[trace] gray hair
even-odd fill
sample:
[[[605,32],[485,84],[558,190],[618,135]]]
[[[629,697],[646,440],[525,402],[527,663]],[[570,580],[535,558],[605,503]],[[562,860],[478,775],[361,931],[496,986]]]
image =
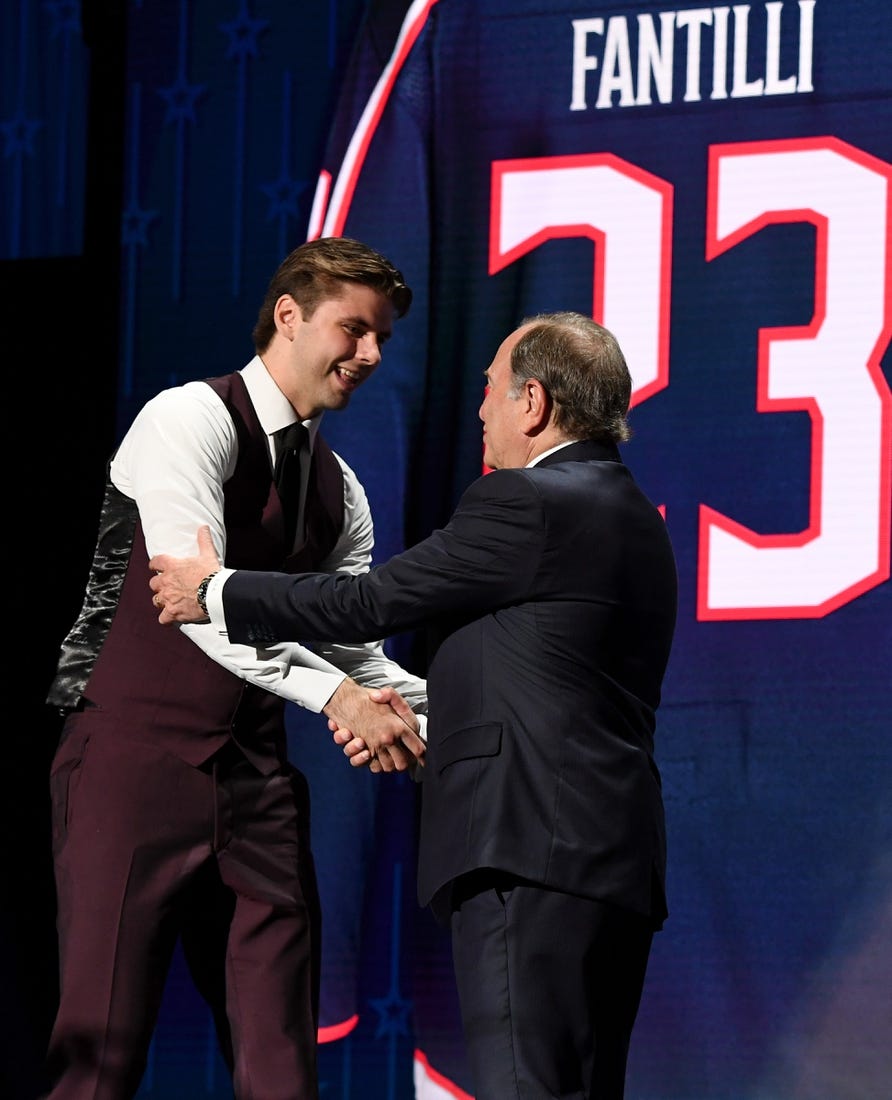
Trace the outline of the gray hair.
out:
[[[529,327],[513,347],[510,361],[512,376],[509,396],[517,397],[525,380],[534,379],[540,382],[553,401],[555,425],[566,438],[607,440],[619,443],[628,440],[632,434],[626,420],[632,391],[632,380],[623,354],[613,334],[589,317],[575,312],[566,311],[539,314],[525,318],[520,325]]]

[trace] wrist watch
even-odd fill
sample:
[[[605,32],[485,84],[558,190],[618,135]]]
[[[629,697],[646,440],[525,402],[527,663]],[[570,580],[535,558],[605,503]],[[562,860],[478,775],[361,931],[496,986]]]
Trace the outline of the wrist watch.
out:
[[[216,576],[218,571],[214,571],[203,579],[199,584],[196,593],[196,600],[201,610],[205,616],[209,616],[206,604],[206,599],[208,586],[213,577]]]

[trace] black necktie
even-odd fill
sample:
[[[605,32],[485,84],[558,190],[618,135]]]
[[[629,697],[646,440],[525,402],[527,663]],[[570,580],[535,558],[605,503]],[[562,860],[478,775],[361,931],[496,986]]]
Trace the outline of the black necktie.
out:
[[[301,452],[307,439],[307,430],[299,421],[275,433],[276,445],[275,481],[282,505],[285,529],[286,548],[289,553],[293,548],[301,495]]]

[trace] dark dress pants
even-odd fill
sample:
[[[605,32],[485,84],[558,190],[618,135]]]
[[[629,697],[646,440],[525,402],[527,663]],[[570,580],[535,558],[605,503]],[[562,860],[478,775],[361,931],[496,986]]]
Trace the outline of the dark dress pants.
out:
[[[451,923],[453,957],[465,1039],[476,1100],[622,1100],[629,1043],[641,996],[653,932],[649,919],[609,904],[555,891],[498,872],[483,870],[464,877],[455,885]]]
[[[50,1044],[49,1067],[56,1082],[50,1100],[129,1100],[139,1088],[174,946],[179,935],[196,985],[210,1006],[238,1100],[316,1100],[316,1037],[318,1005],[318,899],[308,843],[308,808],[301,778],[289,768],[263,776],[237,752],[225,753],[203,769],[192,767],[175,756],[103,728],[102,717],[88,711],[71,717],[53,765],[51,781],[60,950],[60,1004]]]

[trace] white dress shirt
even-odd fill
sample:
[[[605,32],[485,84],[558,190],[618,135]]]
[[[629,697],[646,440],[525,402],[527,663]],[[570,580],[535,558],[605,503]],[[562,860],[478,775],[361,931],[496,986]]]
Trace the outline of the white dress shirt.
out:
[[[209,525],[220,561],[225,560],[224,485],[235,469],[238,448],[235,427],[223,402],[208,384],[196,381],[161,392],[141,409],[119,447],[111,465],[111,480],[118,490],[136,502],[149,556],[162,553],[185,558],[197,554],[196,532],[200,525]],[[225,630],[210,622],[178,626],[191,640],[216,661],[237,676],[318,713],[348,674],[367,687],[391,685],[418,711],[426,711],[426,683],[387,657],[380,643],[319,645],[314,649],[291,642],[260,649],[230,642]],[[367,572],[373,547],[373,525],[367,497],[353,470],[336,454],[344,475],[344,525],[337,543],[318,571]],[[273,433],[295,421],[294,410],[257,356],[241,372],[260,423],[268,437],[272,462],[274,451]],[[306,422],[312,449],[322,416]],[[212,599],[220,606],[213,618],[222,623],[222,599],[208,590],[208,609]]]

